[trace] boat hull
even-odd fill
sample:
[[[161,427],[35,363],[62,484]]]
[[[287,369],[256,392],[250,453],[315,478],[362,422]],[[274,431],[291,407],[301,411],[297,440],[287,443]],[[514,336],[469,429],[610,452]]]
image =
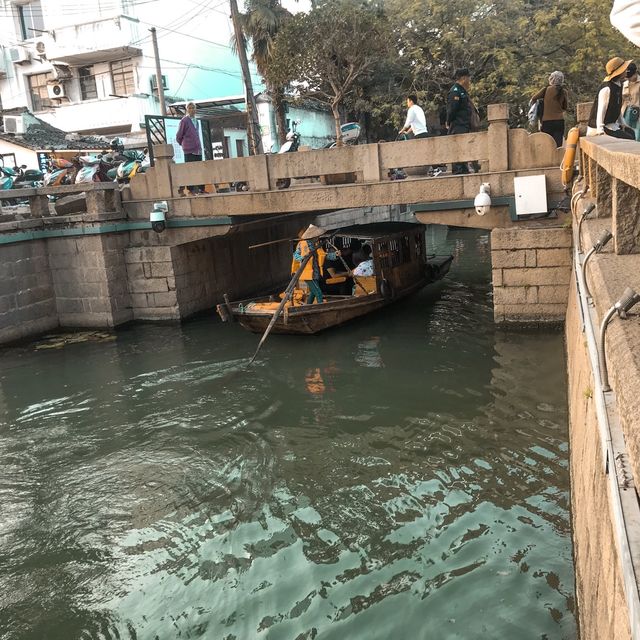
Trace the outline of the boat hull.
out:
[[[441,279],[448,272],[453,256],[439,256],[429,262],[430,269],[427,276],[398,291],[393,292],[393,297],[385,297],[378,292],[362,296],[327,296],[325,303],[290,307],[283,311],[274,324],[271,333],[309,335],[318,333],[332,327],[338,326],[387,306],[420,290],[427,285]],[[264,333],[273,316],[273,312],[265,311],[256,312],[245,308],[244,304],[232,302],[229,306],[219,305],[219,312],[222,318],[230,315],[244,328],[255,333]]]

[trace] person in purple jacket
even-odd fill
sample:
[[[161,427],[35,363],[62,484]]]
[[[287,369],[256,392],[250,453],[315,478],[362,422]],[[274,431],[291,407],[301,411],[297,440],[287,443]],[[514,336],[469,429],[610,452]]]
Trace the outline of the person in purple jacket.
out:
[[[183,150],[185,162],[193,162],[202,160],[202,149],[200,141],[199,128],[199,124],[196,118],[196,105],[192,102],[188,102],[186,106],[187,113],[180,122],[176,136],[176,140],[181,146]],[[197,193],[204,193],[204,185],[197,185]],[[180,195],[185,195],[183,186],[179,190]]]

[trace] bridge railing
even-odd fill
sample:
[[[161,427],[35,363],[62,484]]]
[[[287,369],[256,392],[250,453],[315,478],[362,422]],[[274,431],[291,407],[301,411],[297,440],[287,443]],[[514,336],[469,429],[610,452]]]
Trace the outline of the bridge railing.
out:
[[[583,181],[581,188],[589,187],[590,195],[595,199],[597,206],[594,214],[599,218],[611,218],[611,229],[614,239],[614,249],[616,254],[629,254],[640,253],[640,146],[639,142],[617,139],[606,135],[590,137],[581,137],[579,147],[581,174]],[[578,122],[585,126],[591,103],[578,105]]]
[[[82,213],[97,217],[105,214],[122,213],[122,205],[120,195],[119,185],[113,182],[63,185],[56,187],[48,187],[13,189],[0,192],[0,208],[4,222],[9,219],[40,218],[55,217],[71,214]]]
[[[345,176],[345,181],[364,183],[379,183],[389,180],[389,169],[446,164],[478,160],[489,173],[560,166],[562,155],[549,135],[539,133],[531,135],[523,129],[508,129],[509,106],[505,104],[488,106],[489,129],[483,132],[389,143],[368,144],[284,154],[268,154],[250,157],[177,164],[173,162],[173,146],[161,145],[154,148],[155,166],[132,180],[129,198],[135,200],[178,198],[180,187],[204,184],[222,185],[232,182],[246,182],[251,193],[275,190],[280,179],[318,177],[331,184],[336,176]]]

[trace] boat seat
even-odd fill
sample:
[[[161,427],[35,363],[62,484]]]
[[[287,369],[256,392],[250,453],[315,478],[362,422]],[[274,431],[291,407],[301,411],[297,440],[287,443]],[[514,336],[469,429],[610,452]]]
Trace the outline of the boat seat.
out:
[[[375,276],[357,276],[357,282],[354,281],[354,296],[360,296],[369,295],[377,292],[377,284]],[[363,287],[367,292],[363,291]]]
[[[336,277],[328,278],[324,281],[327,285],[340,284],[346,282],[347,278],[346,276],[334,276]]]

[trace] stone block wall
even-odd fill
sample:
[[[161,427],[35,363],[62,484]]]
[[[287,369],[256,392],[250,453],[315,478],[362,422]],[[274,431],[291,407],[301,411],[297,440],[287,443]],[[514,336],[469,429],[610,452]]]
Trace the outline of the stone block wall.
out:
[[[580,637],[584,640],[600,640],[605,639],[626,640],[631,638],[628,609],[624,592],[620,559],[614,535],[609,482],[605,472],[605,462],[602,455],[593,392],[593,380],[577,298],[576,283],[572,283],[566,321],[567,366],[569,387],[569,421],[571,496],[571,507],[576,583],[577,609],[579,613]]]
[[[67,327],[113,327],[132,318],[123,260],[124,247],[128,242],[127,234],[117,235],[101,236],[97,235],[87,236],[52,238],[47,241],[49,257],[49,265],[54,286],[56,305],[60,326]]]
[[[497,323],[534,323],[563,322],[565,318],[572,264],[571,246],[572,242],[570,228],[530,228],[494,229],[491,234],[492,275],[494,303],[494,318]]]
[[[50,330],[58,326],[58,320],[53,282],[49,267],[49,259],[45,240],[26,243],[4,245],[0,246],[0,343],[8,342]]]
[[[133,319],[141,320],[180,320],[176,288],[176,277],[172,254],[172,248],[168,246],[156,246],[154,247],[135,247],[125,249],[124,253]]]

